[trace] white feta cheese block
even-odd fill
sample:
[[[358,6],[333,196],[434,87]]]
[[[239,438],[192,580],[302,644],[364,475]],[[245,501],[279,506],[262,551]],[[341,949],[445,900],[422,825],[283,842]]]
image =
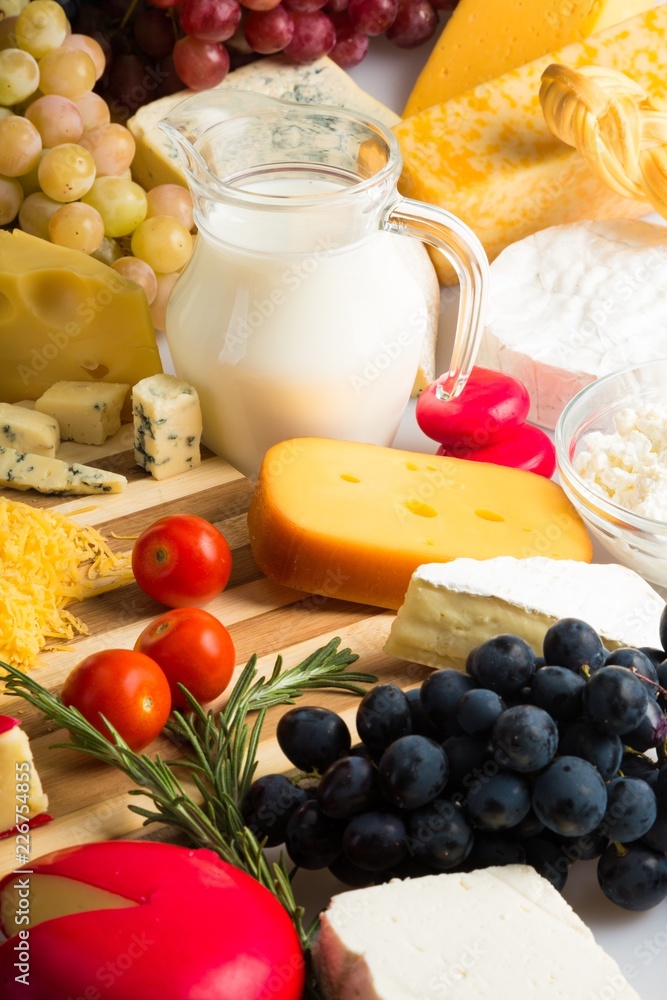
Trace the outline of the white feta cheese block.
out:
[[[507,247],[491,265],[488,309],[485,332],[476,363],[512,374],[524,382],[532,398],[529,419],[553,429],[565,405],[580,390],[599,377],[631,364],[638,364],[667,356],[667,227],[637,220],[606,220],[574,223],[545,229]]]
[[[30,408],[8,403],[0,403],[0,443],[15,449],[20,452],[28,452],[42,456],[54,458],[60,441],[60,432],[57,420],[53,417]]]
[[[589,564],[578,561],[535,557],[529,558],[499,557],[486,560],[459,558],[447,563],[433,563],[420,566],[413,574],[402,607],[397,611],[384,651],[398,657],[438,668],[452,666],[463,670],[467,655],[474,647],[500,633],[512,633],[520,636],[531,645],[536,654],[541,654],[544,636],[549,627],[560,618],[573,617],[587,621],[599,634],[609,650],[627,646],[647,646],[660,648],[659,621],[665,602],[636,572],[617,564]]]
[[[49,800],[43,790],[39,775],[35,766],[28,736],[20,727],[18,720],[8,716],[0,715],[0,838],[6,835],[22,822],[28,821],[46,812]]]
[[[55,382],[35,403],[35,409],[56,419],[58,423],[62,440],[71,440],[81,444],[102,445],[106,439],[118,431],[121,423],[121,411],[130,388],[128,384],[84,381],[63,381]]]
[[[592,933],[549,882],[527,866],[511,865],[459,874],[439,874],[412,880],[396,881],[335,896],[321,918],[321,929],[314,950],[314,968],[325,1000],[590,1000],[608,995],[616,1000],[640,1000],[614,960],[596,943]]]
[[[0,486],[24,491],[32,489],[45,494],[64,495],[83,495],[121,492],[127,484],[127,480],[124,476],[76,463],[70,464],[63,461],[33,454],[19,452],[15,449],[0,445]]]
[[[134,386],[132,392],[132,404],[134,427],[134,445],[135,461],[156,479],[162,480],[197,467],[200,463],[200,444],[202,429],[202,418],[198,394],[191,385],[171,375],[159,374],[144,379]]]

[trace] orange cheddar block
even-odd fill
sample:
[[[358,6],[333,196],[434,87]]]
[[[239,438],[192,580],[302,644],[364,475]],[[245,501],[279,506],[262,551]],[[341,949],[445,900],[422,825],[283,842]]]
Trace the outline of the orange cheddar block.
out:
[[[374,445],[319,438],[298,438],[279,443],[266,452],[248,516],[250,542],[257,565],[268,577],[282,585],[312,593],[396,610],[402,603],[412,573],[421,563],[447,561],[463,556],[485,559],[503,555],[521,558],[537,556],[590,561],[593,550],[582,521],[558,485],[535,474],[499,466],[391,449]]]

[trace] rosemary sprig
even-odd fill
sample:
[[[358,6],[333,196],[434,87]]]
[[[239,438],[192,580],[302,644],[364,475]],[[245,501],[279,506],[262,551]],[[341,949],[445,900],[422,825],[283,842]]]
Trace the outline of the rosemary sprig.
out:
[[[144,819],[144,825],[159,822],[183,830],[194,844],[214,850],[222,859],[248,873],[274,894],[290,914],[305,952],[310,949],[317,922],[305,928],[302,909],[295,900],[285,860],[270,864],[252,831],[244,825],[240,805],[256,771],[259,742],[268,707],[292,703],[306,691],[324,688],[363,695],[367,687],[378,679],[370,674],[350,672],[346,668],[359,658],[348,649],[339,650],[340,639],[336,637],[291,669],[282,670],[283,659],[279,656],[269,677],[258,676],[256,656],[251,657],[237,681],[222,712],[208,712],[184,689],[191,710],[187,714],[175,713],[168,727],[188,746],[183,759],[169,761],[133,751],[107,721],[113,740],[105,738],[75,709],[67,706],[31,677],[0,661],[7,693],[21,697],[70,734],[70,741],[55,746],[78,750],[115,767],[125,773],[137,787],[130,790],[131,795],[145,795],[152,801],[152,809],[133,804],[128,807]],[[174,771],[183,768],[201,796],[199,803]],[[250,725],[247,715],[258,713]]]

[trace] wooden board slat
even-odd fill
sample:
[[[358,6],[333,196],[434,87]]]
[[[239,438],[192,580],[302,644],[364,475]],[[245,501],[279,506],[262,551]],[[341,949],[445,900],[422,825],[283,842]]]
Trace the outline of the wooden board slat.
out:
[[[69,443],[62,446],[59,457],[120,471],[128,476],[128,487],[123,493],[98,497],[44,497],[31,492],[0,491],[0,495],[68,514],[104,533],[115,551],[131,548],[132,540],[116,536],[134,536],[159,517],[181,512],[195,513],[213,522],[225,534],[233,553],[233,573],[227,589],[206,608],[229,627],[237,652],[236,677],[251,654],[258,653],[260,670],[269,673],[279,652],[287,665],[294,665],[335,635],[361,657],[356,667],[407,688],[416,685],[429,673],[428,668],[402,662],[381,653],[394,614],[374,608],[305,594],[274,584],[262,575],[253,560],[248,540],[245,517],[253,486],[222,460],[207,453],[200,468],[158,483],[134,466],[127,425],[102,450]],[[118,771],[73,751],[52,748],[66,736],[19,698],[0,697],[0,712],[18,716],[31,739],[36,765],[49,798],[53,822],[31,831],[31,857],[76,844],[114,837],[135,835],[142,820],[127,809],[129,782]],[[133,584],[72,606],[72,610],[84,620],[92,633],[73,642],[71,650],[44,654],[32,674],[49,690],[58,691],[71,668],[87,654],[102,648],[132,648],[141,629],[164,609]],[[275,740],[275,727],[282,708],[270,711],[259,750],[259,774],[290,769]],[[317,691],[303,702],[328,706],[341,713],[353,730],[358,698],[344,694]],[[0,876],[15,866],[13,837],[0,842]],[[179,755],[179,749],[162,737],[154,747],[170,759]]]

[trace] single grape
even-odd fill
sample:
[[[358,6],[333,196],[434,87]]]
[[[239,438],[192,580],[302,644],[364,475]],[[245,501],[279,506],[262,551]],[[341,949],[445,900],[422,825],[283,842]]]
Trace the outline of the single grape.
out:
[[[282,0],[241,0],[242,6],[248,10],[261,12],[270,10],[276,7]]]
[[[39,89],[45,94],[56,94],[72,99],[76,99],[88,91],[92,90],[96,82],[96,70],[94,62],[88,53],[78,49],[69,48],[59,48],[48,53],[39,62],[40,76]]]
[[[569,864],[558,844],[545,837],[536,836],[527,839],[522,842],[526,855],[526,863],[535,869],[541,876],[549,881],[557,890],[562,891],[566,883],[569,871]]]
[[[151,320],[156,330],[164,330],[166,318],[166,314],[169,298],[175,284],[179,277],[178,273],[157,275],[157,290],[155,298],[150,307]]]
[[[663,708],[667,708],[667,659],[658,665],[657,670],[659,684],[661,689],[658,693],[658,701]]]
[[[655,794],[648,784],[641,779],[628,777],[616,777],[610,781],[607,787],[608,801],[607,808],[603,821],[603,825],[610,840],[617,842],[625,843],[639,839],[651,829],[657,817],[657,802]]]
[[[476,773],[480,772],[486,762],[490,760],[491,755],[488,743],[463,734],[450,736],[441,744],[447,756],[450,768],[448,780],[448,790],[459,790],[469,786],[473,781],[477,780]]]
[[[476,831],[473,846],[467,860],[466,869],[471,870],[481,869],[492,867],[519,864],[526,865],[526,853],[522,843],[511,840],[504,836]]]
[[[667,657],[667,604],[662,611],[659,626],[659,634],[661,643]]]
[[[143,261],[133,256],[126,256],[118,259],[112,265],[113,269],[125,277],[140,285],[144,290],[149,306],[153,303],[156,297],[157,291],[157,278],[155,273],[150,266]]]
[[[102,177],[96,179],[87,194],[81,199],[99,211],[104,221],[105,235],[112,238],[128,235],[133,232],[145,217],[147,207],[145,191],[137,184],[117,177]]]
[[[657,670],[650,658],[636,648],[623,647],[615,650],[608,656],[604,666],[619,665],[631,670],[635,675],[645,679],[648,693],[657,698],[658,690],[658,675]]]
[[[14,28],[18,46],[36,59],[40,59],[48,53],[59,48],[67,37],[69,26],[65,13],[61,5],[52,0],[32,0],[19,14]]]
[[[81,112],[77,105],[69,99],[58,95],[45,95],[35,100],[26,108],[25,115],[37,129],[40,135],[43,146],[49,148],[66,143],[79,143],[84,130],[84,124]]]
[[[339,759],[329,766],[322,776],[317,789],[317,801],[321,811],[332,818],[339,819],[346,819],[357,814],[371,810],[377,806],[379,795],[378,771],[366,757],[350,756]]]
[[[641,753],[636,753],[629,751],[624,753],[618,769],[624,776],[629,777],[640,778],[648,784],[652,786],[657,782],[660,772],[655,762]]]
[[[39,85],[39,65],[32,55],[17,48],[7,48],[0,51],[0,105],[11,107],[28,99],[37,89]]]
[[[426,714],[422,705],[420,688],[414,688],[404,692],[408,701],[412,720],[412,732],[439,742],[439,735],[437,730]]]
[[[91,206],[78,201],[70,204],[65,204],[52,215],[49,221],[49,237],[52,243],[89,254],[98,249],[104,237],[104,225],[101,215]]]
[[[471,664],[472,675],[479,685],[492,690],[503,696],[515,694],[530,683],[535,670],[535,656],[529,644],[519,637],[511,634],[500,634],[485,642],[477,648]]]
[[[577,720],[565,727],[561,733],[559,744],[559,753],[563,755],[579,757],[591,763],[598,769],[604,780],[608,780],[615,776],[619,768],[623,753],[623,746],[620,737],[601,733],[596,727],[584,720]]]
[[[346,824],[325,816],[320,811],[315,801],[307,800],[290,815],[285,832],[285,844],[289,855],[294,864],[300,867],[313,870],[327,867],[333,864],[341,853],[343,834]]]
[[[294,35],[283,51],[286,58],[291,62],[297,64],[308,64],[326,55],[333,49],[336,39],[335,28],[330,18],[320,10],[308,13],[293,13],[294,27]]]
[[[215,42],[206,42],[191,36],[187,36],[176,41],[173,52],[174,65],[179,77],[188,88],[195,90],[202,90],[217,86],[225,77],[229,69],[230,61],[228,52],[222,44]]]
[[[548,665],[557,665],[576,671],[585,664],[593,669],[604,664],[605,652],[600,637],[588,624],[578,619],[566,618],[559,620],[547,630],[543,643],[544,657]]]
[[[607,791],[604,781],[594,766],[587,761],[577,757],[563,756],[551,762],[541,774],[536,777],[533,788],[532,805],[536,814],[548,829],[565,836],[577,836],[591,832],[601,823],[607,807]]]
[[[604,666],[591,677],[583,693],[583,701],[585,714],[600,731],[612,735],[622,735],[630,732],[638,726],[646,712],[648,700],[647,686],[629,670],[620,666]]]
[[[110,107],[115,118],[125,119],[142,105],[153,93],[153,89],[156,85],[155,76],[147,74],[146,57],[141,58],[133,53],[121,53],[114,56],[108,76],[108,91],[110,99]]]
[[[283,714],[277,725],[276,734],[280,748],[293,765],[304,772],[316,771],[322,774],[338,759],[347,755],[351,745],[350,731],[343,719],[334,712],[324,708],[306,706],[292,709]]]
[[[80,145],[73,143],[63,143],[46,151],[39,164],[38,177],[41,188],[51,199],[62,202],[72,202],[81,198],[90,191],[95,181],[95,163],[89,152]]]
[[[366,693],[359,704],[356,716],[356,727],[360,738],[372,753],[378,756],[397,739],[412,733],[412,717],[407,697],[397,685],[384,684],[376,686]]]
[[[327,0],[284,0],[286,8],[294,12],[303,13],[320,10],[325,4]]]
[[[157,216],[165,216],[178,220],[189,232],[193,227],[194,223],[193,216],[193,204],[192,197],[188,189],[178,184],[161,184],[147,192],[147,219]]]
[[[51,216],[61,207],[62,203],[52,200],[40,191],[26,196],[20,208],[18,218],[21,229],[28,234],[49,241],[48,227]]]
[[[85,131],[79,144],[89,151],[95,163],[96,171],[96,176],[118,176],[125,172],[131,165],[135,152],[135,141],[131,132],[121,124],[115,123],[110,123]],[[176,270],[176,267],[168,270]]]
[[[397,13],[390,28],[386,31],[386,36],[392,43],[401,48],[414,48],[427,42],[435,33],[438,23],[438,17],[431,4],[428,0],[399,0]]]
[[[358,65],[366,56],[369,46],[369,39],[367,35],[348,24],[336,28],[336,43],[329,56],[340,68],[348,69]]]
[[[466,806],[475,826],[485,830],[507,830],[517,825],[530,811],[530,790],[527,780],[521,775],[507,771],[498,772],[473,783],[466,794]]]
[[[400,818],[391,813],[375,811],[360,814],[350,819],[343,836],[343,852],[347,858],[357,866],[373,871],[382,871],[399,863],[407,854],[405,825]]]
[[[652,826],[642,838],[645,844],[655,850],[662,851],[667,851],[667,768],[663,767],[659,772],[656,780],[652,787],[656,798],[657,808],[656,818]]]
[[[597,872],[599,885],[606,896],[613,902],[625,909],[636,911],[646,910],[660,904],[667,895],[667,859],[663,853],[655,851],[641,844],[633,844],[622,846],[610,844],[599,859]]]
[[[445,752],[439,744],[425,737],[417,735],[407,735],[393,742],[384,752],[378,767],[382,793],[387,800],[403,809],[414,809],[424,805],[433,800],[444,788],[447,782],[449,767]]]
[[[288,822],[293,812],[308,799],[307,793],[282,775],[273,774],[262,777],[253,782],[241,803],[241,811],[245,825],[249,827],[259,841],[264,841],[266,846],[275,846],[284,842]]]
[[[39,161],[42,148],[41,138],[35,126],[25,117],[13,115],[0,119],[0,175],[7,177],[18,177],[29,172]]]
[[[327,13],[336,15],[343,13],[348,9],[350,0],[327,0],[324,8]]]
[[[581,715],[583,700],[583,692],[586,685],[585,679],[567,668],[557,666],[544,666],[536,671],[530,686],[532,703],[548,712],[557,722],[563,723],[572,721]]]
[[[427,716],[432,722],[442,738],[462,732],[456,720],[456,714],[459,700],[466,691],[471,690],[476,686],[473,678],[456,670],[447,668],[433,672],[421,685],[421,699],[424,710]]]
[[[412,812],[408,820],[407,846],[411,854],[428,866],[437,870],[445,871],[458,867],[466,860],[473,846],[474,834],[462,811],[443,799],[437,799],[429,804]]]
[[[0,177],[0,225],[6,225],[14,221],[18,214],[24,199],[24,192],[20,182],[13,178]]]
[[[255,52],[266,55],[281,52],[292,39],[294,34],[294,20],[291,13],[280,4],[272,9],[264,11],[252,10],[246,15],[243,27],[244,35],[248,43]]]
[[[376,36],[385,32],[393,23],[396,18],[399,8],[399,0],[350,0],[347,8],[349,19],[353,27],[369,36]]]
[[[545,830],[544,825],[535,814],[531,808],[524,818],[507,832],[507,836],[514,840],[521,841],[540,835]]]
[[[163,11],[155,8],[147,8],[139,12],[133,23],[133,30],[135,41],[142,52],[153,59],[158,60],[164,58],[170,54],[174,45],[174,24],[171,18]]]
[[[549,714],[539,707],[531,705],[520,705],[508,709],[499,716],[493,728],[492,737],[496,760],[510,770],[524,773],[537,771],[546,766],[555,755],[558,747],[558,730],[556,724]]]
[[[372,763],[374,762],[374,759],[368,748],[361,742],[359,742],[351,746],[348,756],[359,757]]]
[[[72,102],[77,106],[82,117],[84,129],[91,129],[109,123],[110,119],[110,111],[106,102],[97,94],[93,92],[86,92]]]
[[[640,752],[659,747],[667,738],[667,721],[661,707],[653,698],[649,698],[644,715],[637,727],[623,735],[623,741],[629,747]]]
[[[96,80],[100,79],[105,71],[107,58],[105,51],[99,41],[89,35],[78,33],[74,33],[67,36],[61,46],[66,49],[77,49],[88,54],[94,63],[95,69]],[[173,34],[171,37],[173,43]]]
[[[207,42],[222,42],[232,37],[236,31],[241,21],[241,7],[237,0],[182,0],[180,11],[181,25],[186,34]]]
[[[665,654],[664,650],[651,647],[639,647],[639,651],[643,653],[652,663],[656,670],[660,664],[665,660]]]
[[[480,738],[489,736],[496,721],[506,709],[505,705],[501,697],[495,692],[487,689],[480,688],[468,691],[464,693],[458,703],[456,717],[458,724],[465,733],[473,737]]]

